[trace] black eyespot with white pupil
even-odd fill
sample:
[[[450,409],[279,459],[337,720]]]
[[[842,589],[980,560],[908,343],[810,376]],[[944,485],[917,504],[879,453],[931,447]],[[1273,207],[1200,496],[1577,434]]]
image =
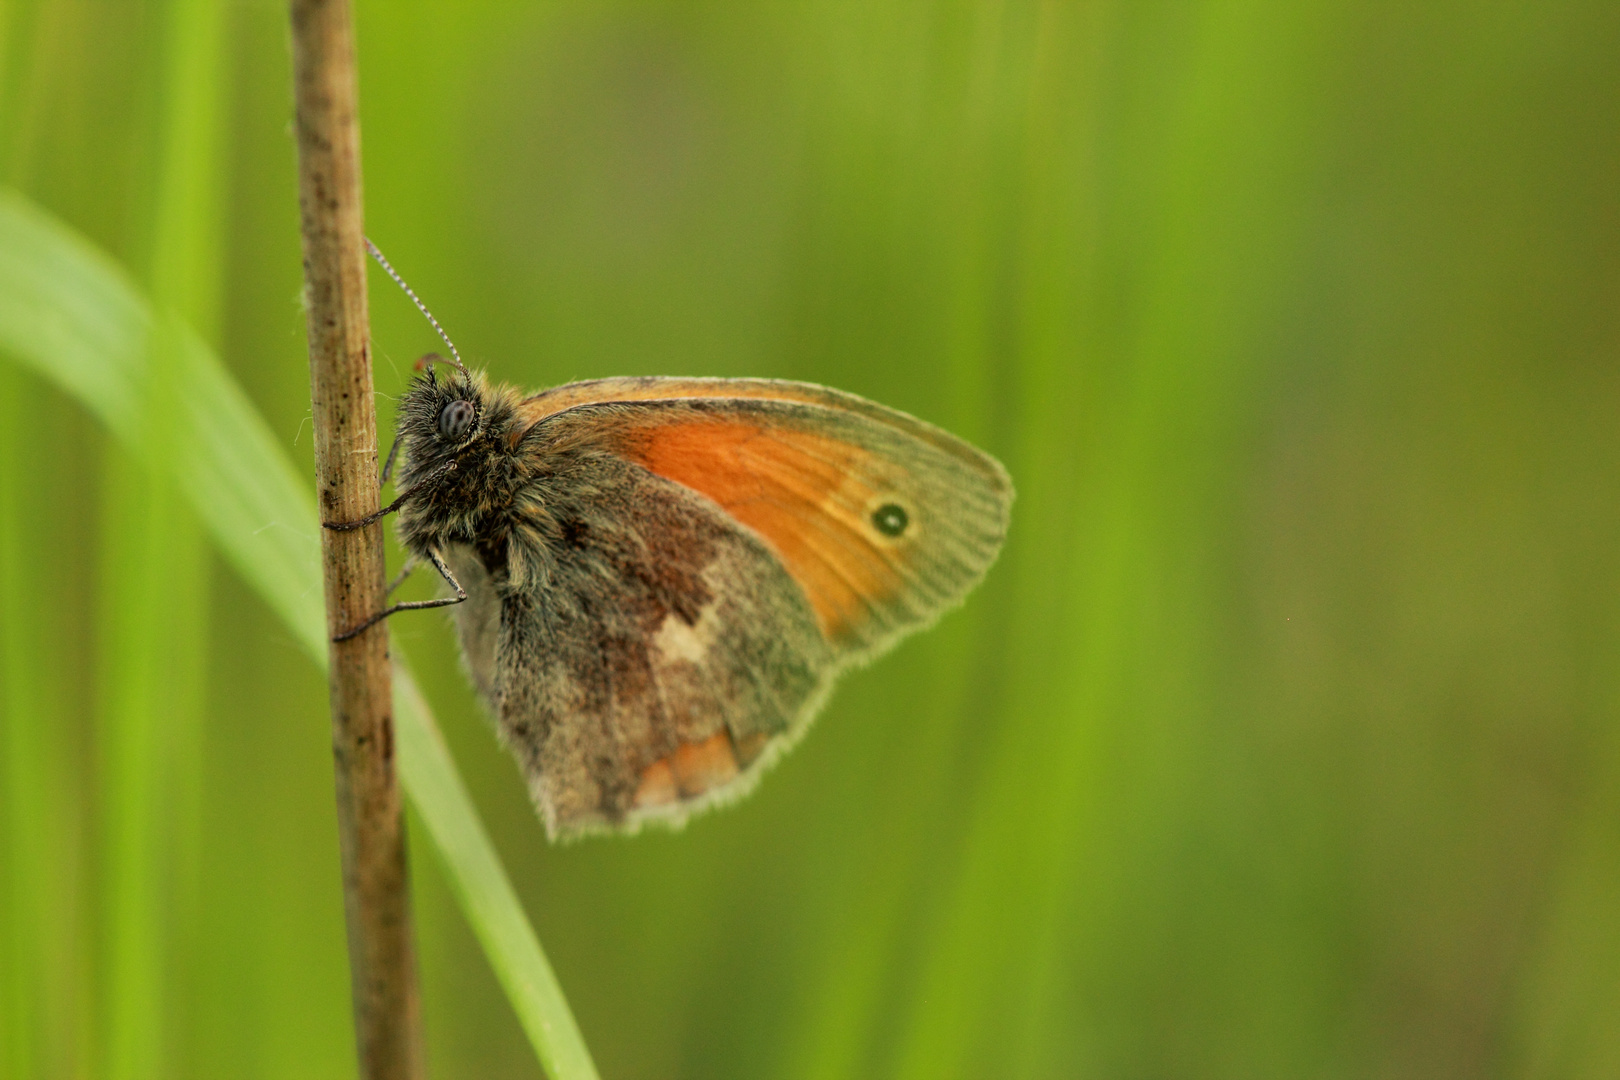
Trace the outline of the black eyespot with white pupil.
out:
[[[909,526],[909,517],[904,508],[891,502],[880,507],[871,514],[871,521],[876,530],[887,537],[900,537]]]
[[[458,440],[465,436],[473,422],[475,412],[473,404],[464,400],[457,400],[446,405],[441,412],[439,419],[439,428],[442,435],[452,441]]]

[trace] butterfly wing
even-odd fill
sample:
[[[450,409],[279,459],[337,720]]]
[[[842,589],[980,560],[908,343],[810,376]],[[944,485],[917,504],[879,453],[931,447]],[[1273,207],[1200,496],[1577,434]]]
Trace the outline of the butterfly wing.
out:
[[[992,563],[1004,538],[1012,490],[996,461],[939,429],[850,395],[801,384],[743,380],[610,380],[555,390],[524,403],[533,412],[521,446],[550,464],[534,505],[543,506],[552,538],[542,583],[504,596],[493,654],[493,694],[503,734],[520,759],[553,835],[670,819],[741,793],[806,727],[839,671],[875,656],[959,601]],[[480,667],[465,621],[462,634],[475,675]]]

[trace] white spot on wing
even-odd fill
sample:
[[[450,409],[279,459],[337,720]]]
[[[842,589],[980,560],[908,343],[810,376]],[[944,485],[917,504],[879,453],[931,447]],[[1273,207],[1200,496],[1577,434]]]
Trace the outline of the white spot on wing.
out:
[[[652,643],[666,662],[685,661],[702,666],[706,661],[714,638],[719,628],[715,613],[716,604],[712,602],[702,609],[696,623],[690,626],[674,612],[669,613],[652,639]]]

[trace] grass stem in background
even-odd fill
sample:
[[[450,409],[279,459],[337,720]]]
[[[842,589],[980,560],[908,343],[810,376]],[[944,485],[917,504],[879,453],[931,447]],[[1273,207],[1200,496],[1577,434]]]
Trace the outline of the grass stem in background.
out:
[[[173,318],[159,318],[147,340],[151,372],[137,409],[145,432],[138,453],[116,443],[108,448],[103,525],[101,716],[104,801],[102,805],[103,938],[105,946],[103,1067],[107,1077],[132,1080],[163,1075],[175,1069],[165,1033],[183,1011],[178,1002],[195,929],[207,625],[208,555],[196,520],[176,486],[172,460],[181,449],[169,420],[182,337]],[[149,285],[157,305],[209,333],[218,320],[219,109],[225,22],[221,0],[173,0],[166,6],[155,184],[150,210]]]
[[[19,1077],[38,1075],[39,1005],[45,975],[40,946],[44,884],[49,880],[42,843],[48,814],[42,746],[43,734],[33,676],[36,666],[23,573],[23,530],[20,483],[24,459],[18,379],[0,379],[0,766],[0,788],[5,794],[0,806],[0,871],[7,886],[0,904],[0,1071]]]

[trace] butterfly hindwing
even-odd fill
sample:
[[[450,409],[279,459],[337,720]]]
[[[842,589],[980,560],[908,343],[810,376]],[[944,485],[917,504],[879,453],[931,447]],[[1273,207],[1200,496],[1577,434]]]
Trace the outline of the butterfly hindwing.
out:
[[[836,664],[794,582],[755,537],[738,528],[707,500],[611,455],[574,456],[574,475],[556,475],[547,503],[565,537],[543,587],[506,593],[500,599],[491,699],[503,740],[514,750],[553,835],[570,835],[602,827],[634,826],[647,819],[679,820],[692,810],[744,791],[773,748],[806,723]],[[480,623],[470,616],[462,625],[464,645],[471,649],[468,631]]]

